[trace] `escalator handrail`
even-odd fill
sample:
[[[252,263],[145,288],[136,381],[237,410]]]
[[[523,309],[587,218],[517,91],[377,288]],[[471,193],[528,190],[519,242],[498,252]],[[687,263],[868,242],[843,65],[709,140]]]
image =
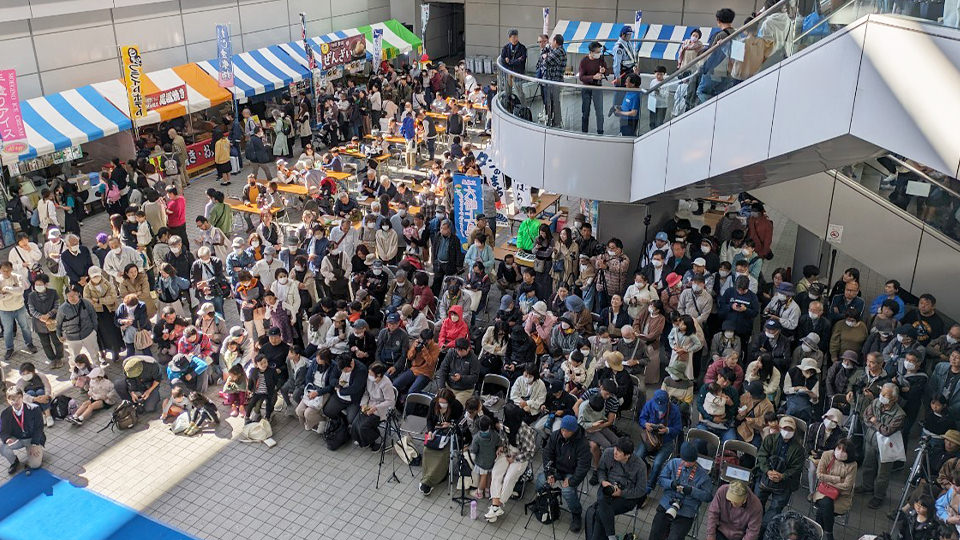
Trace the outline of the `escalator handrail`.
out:
[[[828,23],[830,19],[848,7],[860,1],[861,0],[850,0],[839,8],[836,9],[826,16],[821,18],[815,25],[804,31],[794,39],[794,43],[798,43],[802,39],[824,24]]]

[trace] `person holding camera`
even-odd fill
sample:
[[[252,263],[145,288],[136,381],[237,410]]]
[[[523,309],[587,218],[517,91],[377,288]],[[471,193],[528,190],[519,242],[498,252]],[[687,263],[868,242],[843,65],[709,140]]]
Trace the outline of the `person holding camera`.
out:
[[[698,452],[695,446],[689,442],[681,444],[680,457],[671,459],[664,467],[658,478],[658,483],[663,489],[663,494],[659,502],[651,527],[650,540],[683,540],[692,526],[700,505],[711,500],[713,488],[709,472],[697,463]]]
[[[800,480],[806,457],[804,449],[796,437],[796,420],[789,416],[782,416],[779,421],[780,432],[766,437],[760,446],[757,458],[757,465],[761,474],[754,491],[764,507],[769,499],[770,505],[764,517],[764,526],[787,506],[791,495],[800,485]]]
[[[647,485],[647,492],[652,491],[664,465],[676,448],[676,439],[682,431],[682,424],[680,408],[671,402],[666,390],[656,390],[652,399],[646,403],[640,413],[639,424],[643,430],[640,443],[636,446],[635,455],[642,460],[649,454],[654,454],[654,459]]]
[[[759,540],[762,530],[763,506],[757,496],[750,491],[746,483],[741,481],[734,481],[729,484],[720,487],[717,491],[709,505],[707,513],[706,540]]]
[[[598,467],[600,482],[596,503],[587,510],[587,527],[586,536],[587,540],[604,540],[616,537],[615,528],[615,516],[629,511],[642,502],[648,492],[646,464],[644,460],[634,455],[634,445],[629,437],[620,437],[614,447],[604,450]]]
[[[889,382],[883,385],[877,398],[870,403],[864,412],[863,418],[865,431],[864,438],[863,482],[857,490],[858,493],[872,493],[872,497],[867,506],[872,509],[879,508],[885,499],[893,462],[902,459],[904,444],[902,430],[906,414],[898,403],[899,388],[895,383]],[[881,455],[881,437],[895,445],[895,440],[899,438],[901,455],[899,459]]]
[[[867,407],[879,396],[882,386],[893,379],[884,369],[883,359],[880,353],[873,352],[866,355],[866,369],[859,369],[853,373],[847,384],[846,401],[851,405],[862,415]]]
[[[539,493],[547,484],[553,489],[559,488],[571,514],[570,532],[580,532],[582,525],[582,507],[579,499],[578,486],[582,483],[590,469],[591,463],[591,454],[584,430],[578,425],[575,415],[564,415],[560,421],[560,429],[551,433],[543,450],[544,470],[536,477],[536,488]]]

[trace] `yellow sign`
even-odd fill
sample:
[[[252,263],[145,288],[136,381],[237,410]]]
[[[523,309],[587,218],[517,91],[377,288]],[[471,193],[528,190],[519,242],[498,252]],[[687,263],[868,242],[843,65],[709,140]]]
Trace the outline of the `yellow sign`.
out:
[[[131,118],[135,120],[146,116],[147,109],[142,90],[142,83],[143,73],[142,60],[137,46],[121,46],[120,53],[123,69],[123,79],[126,87]]]

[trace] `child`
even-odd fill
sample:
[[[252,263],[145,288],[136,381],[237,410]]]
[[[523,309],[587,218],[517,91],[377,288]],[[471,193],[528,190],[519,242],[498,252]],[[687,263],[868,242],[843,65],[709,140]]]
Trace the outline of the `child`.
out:
[[[500,439],[498,434],[493,432],[494,420],[489,416],[483,415],[478,421],[479,431],[470,445],[470,451],[474,459],[474,473],[479,476],[478,485],[474,494],[476,499],[480,500],[490,496],[490,474],[498,454],[497,450],[500,445]]]
[[[232,339],[227,342],[226,347],[221,359],[221,367],[224,372],[224,382],[229,381],[229,374],[232,370],[233,367],[240,366],[240,370],[242,374],[242,368],[243,358],[240,349],[240,342],[234,339]],[[245,385],[241,385],[241,387],[245,387]]]
[[[162,405],[162,411],[160,419],[164,422],[171,418],[175,418],[185,411],[188,411],[190,407],[189,401],[185,395],[185,388],[181,385],[174,385],[171,390],[171,394],[170,398],[165,399]]]
[[[703,406],[706,412],[712,416],[724,415],[726,411],[724,395],[718,383],[714,382],[708,384],[708,391],[705,397]]]
[[[563,351],[557,347],[551,347],[549,354],[541,357],[541,369],[540,378],[546,380],[556,378],[560,375],[564,361],[565,363]],[[572,351],[576,352],[580,351]]]
[[[947,410],[947,401],[945,397],[939,395],[930,400],[930,412],[924,417],[924,430],[929,432],[934,435],[931,439],[931,449],[932,455],[938,455],[944,451],[944,441],[943,436],[948,430],[957,428],[957,423]]]
[[[142,210],[138,210],[135,214],[137,225],[136,233],[137,247],[142,250],[146,250],[153,240],[153,234],[150,226],[147,221],[145,212]]]
[[[80,404],[74,414],[68,416],[65,420],[77,426],[82,426],[84,421],[90,418],[97,410],[109,408],[120,401],[120,397],[117,393],[112,382],[107,378],[103,370],[98,367],[89,371],[89,386],[88,399]]]
[[[192,409],[190,426],[184,431],[184,435],[191,436],[196,434],[206,427],[220,424],[220,418],[216,406],[200,392],[193,391],[189,395],[189,399]]]
[[[779,433],[779,421],[775,412],[771,411],[766,413],[765,413],[763,418],[765,426],[762,430],[762,438],[765,438],[769,435]]]
[[[280,328],[282,340],[286,343],[292,343],[294,339],[293,330],[291,322],[292,317],[290,313],[276,297],[273,292],[267,291],[264,295],[264,300],[266,304],[266,314],[270,321],[270,326]]]
[[[91,373],[92,369],[89,358],[86,354],[78,354],[74,360],[74,366],[71,371],[71,384],[75,387],[80,389],[82,393],[87,393],[89,388],[90,378],[89,374]]]
[[[224,404],[231,406],[230,417],[245,416],[245,407],[248,395],[247,390],[247,379],[241,363],[234,363],[229,369],[226,374],[226,380],[223,388],[221,392],[221,396],[224,400]]]
[[[581,392],[586,381],[586,369],[584,366],[585,359],[580,350],[574,350],[560,366],[564,376],[565,390],[577,396]]]
[[[900,538],[914,540],[937,540],[939,536],[939,526],[934,518],[936,511],[933,498],[929,495],[923,494],[918,500],[914,502],[911,509],[907,512],[900,523]]]

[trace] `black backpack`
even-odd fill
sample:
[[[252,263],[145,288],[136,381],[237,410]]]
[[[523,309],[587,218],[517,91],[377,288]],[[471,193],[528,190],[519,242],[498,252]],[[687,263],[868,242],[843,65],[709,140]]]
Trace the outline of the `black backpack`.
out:
[[[536,519],[543,524],[549,524],[558,520],[560,516],[560,502],[561,490],[557,488],[552,488],[546,487],[538,491],[536,497],[533,502],[532,511]]]
[[[138,415],[143,405],[136,405],[132,402],[128,400],[123,400],[113,409],[112,417],[109,423],[97,432],[103,431],[107,428],[125,430],[133,428],[138,423]]]
[[[532,121],[532,113],[529,107],[521,105],[517,105],[513,110],[513,114],[520,119],[528,121]]]
[[[24,208],[19,196],[15,193],[6,204],[6,212],[11,221],[18,223],[23,223],[28,219]]]
[[[70,398],[65,395],[57,395],[50,403],[51,416],[56,419],[65,419],[69,414],[69,410]]]
[[[330,420],[324,433],[324,437],[328,450],[335,451],[345,444],[350,441],[350,435],[346,420],[341,415]]]

